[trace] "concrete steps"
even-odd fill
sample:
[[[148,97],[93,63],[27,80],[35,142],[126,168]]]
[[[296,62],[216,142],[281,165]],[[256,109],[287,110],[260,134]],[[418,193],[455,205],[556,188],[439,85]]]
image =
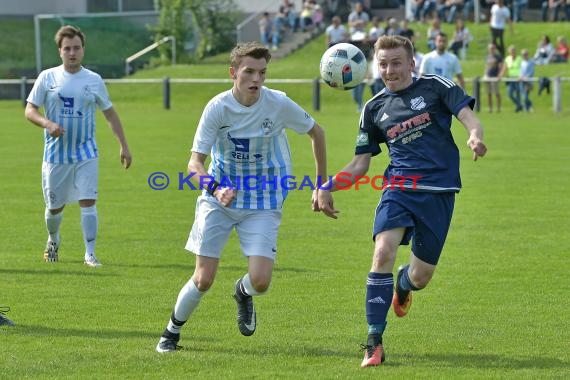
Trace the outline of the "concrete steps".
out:
[[[323,32],[320,30],[314,30],[303,32],[299,31],[294,33],[289,31],[286,32],[282,42],[279,47],[276,51],[272,51],[272,59],[280,59],[285,57],[299,49],[307,43],[317,36]]]

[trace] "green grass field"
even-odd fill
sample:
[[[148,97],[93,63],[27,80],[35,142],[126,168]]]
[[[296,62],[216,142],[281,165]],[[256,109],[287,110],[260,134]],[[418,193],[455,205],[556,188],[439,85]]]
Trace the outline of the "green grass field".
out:
[[[3,233],[0,258],[1,290],[0,305],[9,305],[16,327],[0,329],[0,378],[146,379],[181,378],[238,379],[343,379],[374,378],[527,379],[568,378],[570,371],[570,334],[568,326],[570,283],[568,279],[570,158],[568,124],[570,109],[567,101],[561,114],[552,113],[550,97],[534,95],[536,113],[513,113],[506,100],[503,114],[480,113],[489,150],[485,159],[472,163],[463,127],[454,120],[454,132],[462,157],[463,190],[457,198],[453,222],[438,270],[428,288],[416,294],[412,310],[406,318],[397,320],[391,312],[385,338],[387,362],[380,368],[359,369],[362,354],[357,345],[365,341],[364,287],[371,260],[372,245],[370,231],[379,193],[371,188],[333,194],[341,216],[336,221],[310,211],[310,191],[293,191],[286,202],[273,284],[267,296],[256,299],[259,323],[257,332],[250,338],[241,337],[235,324],[235,304],[231,297],[234,281],[245,272],[245,263],[234,235],[225,249],[216,283],[183,331],[181,343],[185,349],[172,355],[159,355],[153,350],[172,310],[178,291],[192,273],[194,258],[183,249],[193,220],[196,191],[175,189],[177,173],[185,171],[195,127],[205,102],[228,85],[173,85],[172,110],[162,110],[160,85],[109,85],[111,95],[124,124],[134,158],[132,169],[121,170],[116,141],[99,113],[100,179],[98,256],[105,266],[95,270],[82,265],[83,249],[77,205],[69,205],[65,211],[59,264],[45,264],[41,258],[46,236],[40,174],[43,141],[41,130],[25,121],[20,101],[0,101],[2,151],[0,193],[4,202],[0,226]],[[271,86],[284,90],[310,112],[327,131],[329,167],[332,174],[352,158],[358,117],[349,94],[323,87],[321,112],[311,111],[311,85],[280,85]],[[271,64],[268,77],[313,78],[323,44],[319,39],[291,57]],[[289,134],[296,176],[313,175],[314,167],[308,137]],[[225,65],[192,66],[137,74],[150,77],[178,76],[225,77]],[[173,182],[167,190],[153,192],[146,183],[150,174],[159,170],[168,174]],[[374,159],[370,174],[381,174],[388,160],[385,153]],[[396,264],[406,261],[410,250],[403,246]],[[567,83],[564,88],[566,99],[570,93]]]

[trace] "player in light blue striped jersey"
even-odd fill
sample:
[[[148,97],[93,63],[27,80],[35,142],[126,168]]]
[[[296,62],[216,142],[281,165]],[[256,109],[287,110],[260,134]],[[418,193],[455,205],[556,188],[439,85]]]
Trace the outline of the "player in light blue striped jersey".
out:
[[[27,99],[25,115],[30,122],[44,129],[45,141],[42,170],[42,186],[46,205],[45,218],[49,236],[43,258],[47,262],[57,262],[60,242],[60,227],[63,215],[63,210],[66,204],[78,201],[81,209],[81,223],[85,246],[84,263],[91,267],[97,267],[101,265],[95,254],[95,244],[98,226],[98,216],[96,206],[98,187],[98,151],[95,135],[95,114],[98,106],[101,110],[119,142],[121,163],[128,169],[132,160],[120,119],[111,102],[105,85],[100,75],[83,67],[82,63],[85,49],[85,36],[78,28],[71,26],[63,26],[56,32],[55,39],[63,65],[44,70],[39,75]],[[43,106],[45,116],[38,110]]]
[[[196,255],[195,270],[191,278],[180,291],[170,319],[156,347],[157,352],[169,352],[177,350],[181,329],[198,305],[201,298],[213,284],[222,250],[232,230],[237,230],[241,248],[248,261],[248,272],[236,281],[234,297],[237,303],[237,324],[241,335],[250,336],[256,331],[256,316],[252,297],[266,293],[271,281],[274,262],[277,252],[277,235],[288,186],[282,186],[282,179],[291,175],[291,156],[286,134],[286,128],[300,134],[308,134],[311,140],[317,175],[323,183],[326,176],[326,151],[324,131],[309,114],[283,93],[263,86],[271,53],[258,41],[238,45],[231,51],[229,72],[234,87],[215,96],[205,107],[195,135],[188,170],[205,185],[203,193],[197,200],[195,220],[186,247]],[[313,190],[312,209],[318,212],[317,193]],[[204,168],[207,155],[212,155],[209,169]],[[244,184],[245,177],[252,179]]]

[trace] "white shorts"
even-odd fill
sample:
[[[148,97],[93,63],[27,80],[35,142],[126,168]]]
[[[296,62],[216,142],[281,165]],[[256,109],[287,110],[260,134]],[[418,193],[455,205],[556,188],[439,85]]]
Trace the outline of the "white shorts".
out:
[[[235,228],[240,242],[240,246],[244,256],[262,256],[275,260],[277,250],[276,245],[279,226],[281,222],[282,210],[268,210],[232,209],[223,206],[209,197],[201,195],[197,199],[195,215],[195,219],[185,248],[197,255],[215,258],[221,258],[221,252],[234,228]]]
[[[86,199],[97,199],[98,189],[98,170],[99,172],[98,158],[94,158],[73,164],[53,164],[44,162],[42,166],[42,184],[45,203],[48,209],[55,209],[60,208],[66,204]]]

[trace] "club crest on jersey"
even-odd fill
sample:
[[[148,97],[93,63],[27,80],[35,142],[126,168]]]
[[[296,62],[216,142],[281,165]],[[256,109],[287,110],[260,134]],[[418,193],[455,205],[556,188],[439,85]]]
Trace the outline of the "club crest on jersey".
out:
[[[411,107],[413,110],[417,110],[418,111],[426,107],[426,104],[424,98],[421,96],[414,98],[410,100]]]
[[[83,88],[83,92],[85,97],[87,97],[91,94],[91,90],[89,86],[90,85],[85,85]]]
[[[264,119],[261,125],[261,128],[264,134],[265,135],[269,135],[273,129],[274,125],[274,122],[271,120],[267,118],[265,119]]]

